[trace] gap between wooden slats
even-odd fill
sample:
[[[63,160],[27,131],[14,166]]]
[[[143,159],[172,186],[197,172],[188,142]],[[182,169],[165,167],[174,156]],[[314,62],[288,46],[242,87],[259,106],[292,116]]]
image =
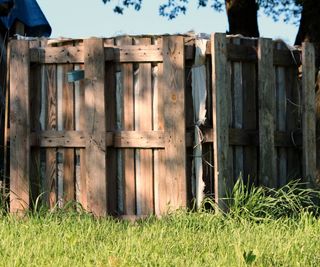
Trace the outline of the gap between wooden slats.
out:
[[[296,144],[295,134],[302,128],[301,123],[301,88],[298,75],[298,66],[286,68],[286,74],[287,106],[287,132],[290,133],[293,143]],[[297,146],[287,150],[288,163],[287,179],[298,179],[302,177],[301,164],[301,149]]]
[[[62,108],[63,94],[63,78],[64,74],[62,65],[58,65],[57,68],[57,130],[62,132],[63,128],[63,118],[62,120],[63,112]],[[64,153],[63,149],[59,148],[57,150],[57,201],[58,207],[62,208],[64,203],[63,196],[64,186],[63,181],[64,171],[63,167],[64,157]]]
[[[106,98],[106,110],[105,114],[106,120],[106,131],[113,131],[117,130],[116,115],[117,114],[116,110],[117,106],[116,99],[116,75],[118,66],[112,62],[106,62],[105,86]],[[117,156],[117,149],[108,146],[107,155],[106,166],[108,175],[107,184],[108,213],[112,215],[119,215],[118,198],[119,185],[117,182],[117,173],[118,169]],[[112,37],[104,40],[104,45],[115,45],[115,41]]]

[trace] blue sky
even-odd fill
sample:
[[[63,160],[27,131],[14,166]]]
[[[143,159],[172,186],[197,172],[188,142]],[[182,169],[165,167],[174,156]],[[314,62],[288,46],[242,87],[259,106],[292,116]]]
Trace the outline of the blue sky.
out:
[[[209,8],[197,8],[196,0],[191,0],[187,15],[181,15],[177,19],[170,21],[158,15],[158,7],[164,0],[155,1],[153,0],[144,0],[142,10],[138,12],[131,10],[126,10],[124,15],[118,15],[113,13],[111,4],[104,5],[102,0],[37,0],[53,29],[52,37],[60,37],[83,38],[95,36],[100,37],[107,37],[124,34],[145,34],[184,33],[190,30],[207,33],[216,32],[224,32],[228,29],[226,16],[224,12],[218,13]],[[280,38],[292,45],[297,31],[297,26],[280,22],[274,23],[271,18],[266,18],[263,14],[259,14],[259,25],[261,37]]]

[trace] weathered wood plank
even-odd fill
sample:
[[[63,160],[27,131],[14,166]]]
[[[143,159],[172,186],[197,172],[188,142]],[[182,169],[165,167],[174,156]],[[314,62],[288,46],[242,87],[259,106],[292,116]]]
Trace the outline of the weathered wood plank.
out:
[[[136,128],[138,130],[147,131],[152,130],[152,95],[151,72],[151,63],[139,63],[138,84],[138,92],[136,92],[135,104]],[[141,149],[136,152],[140,161],[139,166],[140,175],[136,177],[137,193],[137,215],[152,214],[154,210],[153,203],[153,173],[152,150],[148,149]],[[134,40],[136,44],[150,45],[151,43],[150,38],[138,38]],[[138,169],[137,165],[135,169]]]
[[[67,73],[73,70],[73,64],[65,64],[63,67],[63,80],[62,103],[62,110],[63,130],[74,130],[74,88],[73,83],[69,83],[67,79]],[[64,156],[63,169],[64,167],[63,185],[64,199],[66,203],[70,201],[75,200],[75,172],[74,174],[75,166],[74,155],[75,151],[71,148],[66,148],[64,151]]]
[[[249,130],[257,130],[257,80],[256,65],[251,62],[243,62],[242,65],[243,89],[243,128]],[[246,183],[249,178],[249,183],[255,183],[257,186],[258,170],[258,154],[257,147],[248,145],[244,147],[244,167],[243,178]],[[253,42],[252,40],[243,40],[241,41],[249,44]],[[257,139],[258,141],[258,134]]]
[[[151,43],[145,43],[141,42],[134,46],[132,46],[129,44],[114,48],[114,56],[112,60],[118,62],[163,62],[162,47],[158,45],[151,45]],[[142,40],[148,38],[136,38]],[[107,57],[106,60],[110,60]]]
[[[90,39],[84,40],[84,47],[85,81],[85,129],[91,137],[86,149],[86,174],[87,180],[91,182],[87,184],[88,192],[88,208],[95,216],[105,216],[107,211],[106,157],[105,159],[106,148],[99,145],[100,140],[99,140],[98,136],[106,131],[105,110],[105,65],[104,58],[103,39],[92,38]]]
[[[124,205],[123,210],[124,214],[129,215],[134,215],[136,210],[136,199],[135,176],[135,153],[134,149],[126,149],[122,152],[123,159],[122,163],[123,173],[122,171],[123,177],[123,201]],[[121,65],[122,80],[123,92],[123,108],[122,129],[126,131],[130,131],[134,130],[135,126],[134,115],[135,117],[134,106],[134,93],[133,68],[133,64],[127,63]],[[129,47],[129,51],[132,46],[132,37],[123,37],[118,39],[117,40],[117,45],[121,46],[117,49],[121,59],[121,53],[124,46]],[[128,142],[126,137],[122,136],[116,140],[117,144],[121,145],[125,143],[130,147],[130,141]],[[136,140],[132,140],[132,146]],[[132,56],[133,54],[129,52],[130,55]]]
[[[243,95],[242,62],[234,62],[233,65],[233,76],[232,74],[233,80],[233,103],[232,107],[233,111],[233,116],[232,123],[234,128],[241,129],[243,128]],[[235,146],[233,156],[233,162],[234,169],[232,178],[235,180],[239,177],[243,175],[244,163],[244,151],[243,147],[239,146]],[[239,45],[241,40],[238,37],[232,40],[234,44]]]
[[[276,100],[277,98],[276,105],[276,113],[277,117],[276,122],[276,127],[278,131],[286,131],[286,124],[287,104],[286,85],[285,72],[285,68],[281,66],[277,66],[275,72],[276,70]],[[277,186],[283,186],[286,184],[287,172],[287,153],[285,148],[280,147],[277,152],[278,153],[277,158],[278,160],[277,165]],[[281,49],[283,44],[278,42],[275,45],[277,49]],[[273,50],[276,51],[278,50]]]
[[[227,54],[228,60],[233,61],[250,62],[254,63],[258,61],[257,50],[255,43],[254,45],[255,40],[242,39],[243,44],[239,45],[230,43],[227,44]],[[291,51],[287,49],[274,50],[273,61],[274,65],[285,66],[295,66],[301,64],[301,58],[300,56],[301,52],[297,49]],[[189,60],[194,58],[194,49],[193,45],[186,45],[186,52],[185,50],[186,59]],[[207,55],[211,55],[210,47],[212,46],[210,40],[207,44],[207,48],[206,53]],[[232,38],[226,38],[230,40],[238,37],[234,37]]]
[[[231,122],[231,116],[230,112],[231,108],[231,90],[229,81],[229,73],[227,57],[227,44],[225,34],[216,33],[211,35],[212,68],[212,107],[213,129],[214,159],[214,164],[215,201],[220,208],[225,208],[222,198],[226,196],[226,191],[231,187],[232,183],[232,167],[231,169],[232,155],[230,154],[229,139],[229,129]]]
[[[276,156],[274,140],[276,102],[275,99],[274,69],[272,60],[273,56],[273,48],[272,41],[269,39],[260,38],[258,44],[258,84],[259,106],[259,132],[260,154],[260,182],[264,185],[273,188],[277,186],[276,169]]]
[[[125,44],[119,47],[112,45],[104,48],[105,54],[105,61],[113,61],[118,63],[131,62],[163,62],[162,47],[157,45],[144,45],[130,46]],[[67,63],[78,64],[84,62],[84,46],[76,46],[50,47],[40,48],[36,48],[30,49],[31,61],[32,62],[48,64],[62,64]]]
[[[46,125],[45,129],[55,131],[57,128],[57,68],[55,64],[51,66],[46,66],[44,71],[45,77],[43,77],[45,80],[45,86],[47,90],[47,102],[46,100],[47,106],[45,124]],[[48,194],[47,202],[50,208],[54,207],[57,201],[57,190],[56,185],[57,187],[56,156],[56,149],[52,148],[46,149],[46,177],[45,190]]]
[[[30,154],[29,135],[30,131],[29,96],[29,76],[30,72],[29,51],[29,45],[28,41],[17,41],[15,40],[10,42],[10,51],[11,49],[10,59],[10,141],[10,212],[15,213],[23,213],[29,208],[29,191],[30,185],[29,178]]]
[[[154,154],[154,197],[155,213],[156,215],[163,214],[167,211],[168,206],[167,205],[166,199],[167,194],[166,189],[166,179],[164,178],[166,175],[165,161],[166,155],[166,150],[155,149]],[[163,63],[159,63],[157,72],[154,73],[155,77],[154,76],[153,97],[154,97],[153,102],[154,110],[153,114],[154,130],[163,131],[164,129],[164,89],[165,83],[163,73]],[[162,38],[157,41],[162,43]]]
[[[316,122],[315,113],[315,50],[313,44],[306,42],[302,46],[302,105],[303,109],[302,118],[302,131],[303,145],[302,156],[303,176],[306,181],[310,183],[310,186],[315,186],[316,170],[316,129],[315,120]]]
[[[113,135],[113,139],[112,146],[120,148],[141,148],[145,149],[152,148],[164,148],[165,141],[164,140],[164,131],[140,131],[136,130],[138,131],[127,131],[115,132]]]
[[[186,149],[185,140],[186,136],[185,129],[185,107],[184,84],[185,80],[184,69],[184,50],[183,37],[179,36],[165,36],[163,39],[163,56],[164,54],[162,89],[164,96],[164,128],[166,132],[165,149],[165,157],[166,173],[163,177],[162,186],[166,188],[161,192],[166,192],[166,195],[162,196],[165,204],[170,206],[174,209],[181,207],[185,207],[187,199],[186,194]]]

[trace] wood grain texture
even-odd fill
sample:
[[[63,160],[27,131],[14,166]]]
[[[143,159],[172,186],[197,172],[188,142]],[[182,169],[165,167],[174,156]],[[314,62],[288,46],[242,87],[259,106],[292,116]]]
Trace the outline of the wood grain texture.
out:
[[[303,176],[306,181],[310,183],[310,187],[315,185],[316,171],[316,127],[315,123],[316,119],[315,114],[315,50],[313,44],[307,42],[302,44],[302,105],[303,109],[302,124],[303,144],[302,159],[303,172]]]
[[[233,111],[233,116],[232,123],[234,128],[241,129],[243,128],[243,93],[242,62],[234,62],[233,65],[233,76],[232,74],[233,80],[233,103],[232,107]],[[233,180],[237,180],[239,176],[243,176],[244,162],[244,151],[243,147],[239,146],[235,146],[233,149],[233,164],[234,168],[232,176]],[[241,40],[238,38],[233,39],[233,43],[239,45]]]
[[[260,183],[266,186],[274,188],[277,186],[276,169],[276,156],[274,140],[276,103],[275,98],[274,69],[272,59],[273,47],[271,39],[260,38],[258,44],[258,84],[259,106],[259,132],[260,154]]]
[[[165,188],[162,184],[167,180],[162,178],[166,175],[165,161],[166,155],[165,150],[155,150],[154,154],[155,160],[155,169],[158,171],[154,173],[155,193],[155,214],[164,214],[166,211],[166,204],[165,200],[166,192],[161,191]],[[158,86],[157,90],[154,90],[154,97],[158,96],[157,97],[157,105],[154,100],[154,106],[156,106],[157,110],[154,114],[154,130],[164,130],[164,124],[165,126],[164,117],[164,97],[165,95],[163,90],[164,86],[163,63],[158,63],[158,74],[157,72],[158,79]],[[162,46],[163,39],[162,37],[159,41]]]
[[[179,36],[163,36],[163,53],[164,57],[163,68],[162,88],[164,96],[164,128],[166,132],[165,162],[166,168],[166,172],[161,183],[161,187],[164,186],[165,188],[162,192],[166,191],[166,196],[162,196],[165,204],[174,209],[186,206],[187,199],[186,192],[186,148],[185,141],[186,137],[185,128],[185,98],[184,89],[185,85],[184,64],[184,44],[183,37]]]
[[[44,75],[45,82],[45,86],[47,90],[47,100],[46,102],[47,106],[45,122],[45,129],[55,131],[57,128],[57,69],[56,65],[51,65],[49,66],[45,66]],[[57,201],[57,178],[56,153],[56,149],[52,148],[46,150],[46,176],[45,191],[48,193],[47,198],[47,203],[51,209],[54,207]]]
[[[29,102],[29,75],[30,71],[29,52],[29,45],[28,41],[17,41],[15,40],[10,43],[11,56],[10,54],[10,192],[10,212],[15,213],[23,213],[29,208],[29,190],[30,186],[29,177],[30,155],[29,136],[30,131]]]
[[[74,130],[74,88],[73,83],[69,83],[67,79],[67,73],[73,70],[73,64],[64,64],[63,67],[63,80],[62,103],[62,112],[63,130]],[[75,153],[74,149],[70,148],[66,148],[64,151],[64,156],[63,169],[64,167],[63,185],[64,199],[65,203],[75,200],[75,157]]]
[[[123,171],[122,170],[123,178],[123,183],[122,187],[124,200],[123,201],[124,205],[123,209],[123,213],[127,215],[134,215],[136,211],[136,199],[135,176],[135,153],[134,149],[126,149],[122,152],[123,162],[122,160],[123,167],[122,165]],[[123,108],[122,129],[126,131],[132,131],[135,129],[134,112],[134,98],[133,65],[134,64],[126,63],[121,65],[122,80],[123,94]],[[133,41],[131,37],[122,37],[117,39],[117,45],[121,46],[118,49],[120,53],[124,47],[128,47],[130,51]],[[123,142],[126,138],[121,137],[114,141],[120,145],[125,143]],[[130,144],[134,144],[136,140],[131,140],[134,142],[127,142],[128,148]]]
[[[230,112],[231,108],[231,90],[229,81],[229,73],[227,57],[227,44],[225,34],[220,34],[216,33],[211,35],[212,70],[212,107],[213,129],[214,159],[214,165],[215,201],[220,208],[224,209],[225,205],[222,200],[226,194],[226,190],[230,189],[232,184],[232,155],[230,150],[229,137],[229,129],[231,122],[231,116]]]
[[[105,116],[105,65],[104,58],[103,39],[92,38],[90,39],[84,40],[84,55],[85,77],[85,129],[91,137],[87,145],[86,152],[86,175],[88,182],[87,186],[88,190],[88,208],[95,216],[105,216],[107,211],[106,157],[106,148],[99,145],[99,141],[101,140],[101,133],[105,133],[106,129]]]
[[[136,130],[140,130],[145,131],[152,130],[152,90],[151,63],[139,63],[138,84],[138,92],[136,92],[135,104]],[[140,163],[136,168],[140,173],[140,175],[136,177],[137,181],[136,185],[137,193],[137,215],[141,215],[152,214],[154,210],[153,199],[153,165],[152,150],[148,149],[139,149],[137,152]],[[135,43],[139,45],[151,45],[151,38],[135,38]]]
[[[163,58],[162,53],[162,47],[154,45],[142,45],[132,46],[128,43],[124,43],[121,47],[114,46],[113,44],[109,45],[104,50],[105,54],[104,55],[105,61],[111,61],[119,63],[131,62],[162,62]],[[47,47],[41,49],[39,48],[34,48],[30,50],[31,58],[31,62],[41,63],[46,64],[64,64],[66,63],[79,64],[84,62],[84,47],[79,45],[77,46]],[[131,37],[119,37],[122,38],[127,38],[132,39]]]
[[[256,64],[249,62],[243,62],[242,65],[243,89],[243,128],[249,130],[257,130],[257,79]],[[253,146],[244,146],[244,176],[243,176],[245,183],[249,179],[251,183],[258,184],[258,152],[257,147]],[[253,41],[241,40],[244,42],[248,42],[248,45],[253,43]]]
[[[276,100],[277,98],[276,107],[276,129],[279,131],[286,131],[287,97],[286,93],[286,89],[285,68],[282,66],[278,66],[275,68],[276,84]],[[285,185],[287,181],[287,152],[285,148],[279,147],[277,153],[277,186],[281,187]],[[283,44],[278,42],[275,45],[277,49],[281,49]]]

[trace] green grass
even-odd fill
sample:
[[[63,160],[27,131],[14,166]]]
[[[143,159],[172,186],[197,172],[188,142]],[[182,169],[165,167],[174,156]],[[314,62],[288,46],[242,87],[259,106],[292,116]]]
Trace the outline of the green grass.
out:
[[[52,213],[33,212],[21,220],[8,215],[0,215],[0,266],[229,266],[320,266],[320,221],[316,210],[309,207],[312,200],[307,198],[315,193],[307,190],[294,189],[296,185],[292,184],[287,187],[277,191],[261,190],[253,187],[248,188],[241,182],[234,190],[231,196],[232,199],[229,214],[215,213],[201,211],[196,212],[180,211],[166,216],[161,219],[151,218],[133,223],[122,221],[118,221],[112,218],[96,219],[89,215],[62,211]],[[277,206],[273,203],[278,199]],[[296,194],[291,195],[292,189]],[[268,211],[262,212],[263,207]],[[299,192],[303,198],[299,199]],[[267,208],[268,202],[271,207]],[[259,211],[256,206],[260,207]]]

